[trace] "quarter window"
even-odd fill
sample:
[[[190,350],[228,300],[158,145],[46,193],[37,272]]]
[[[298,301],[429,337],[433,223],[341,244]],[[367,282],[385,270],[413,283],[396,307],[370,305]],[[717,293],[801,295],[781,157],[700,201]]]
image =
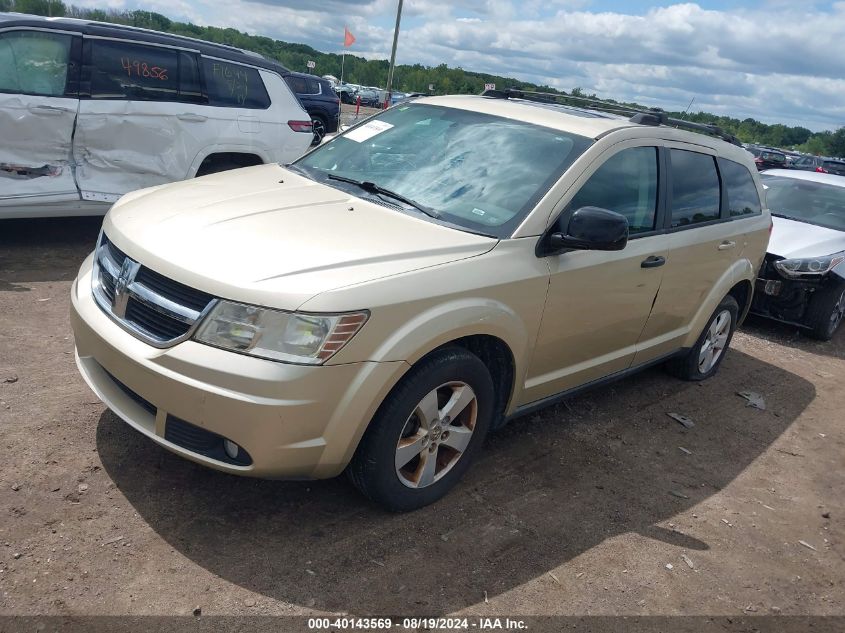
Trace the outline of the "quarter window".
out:
[[[270,100],[260,75],[256,69],[220,60],[203,58],[202,63],[209,103],[213,106],[258,109],[267,109],[270,105]]]
[[[72,39],[70,35],[33,31],[13,31],[0,34],[0,92],[6,92],[55,97],[64,96],[66,90],[71,44]]]
[[[712,156],[684,150],[671,149],[672,187],[671,226],[675,228],[719,219],[721,194],[719,177],[716,168],[715,160]]]
[[[608,159],[589,179],[570,202],[569,208],[575,210],[587,206],[601,207],[624,215],[628,220],[630,234],[654,231],[657,201],[658,174],[657,149],[653,147],[637,147],[623,150]]]
[[[720,160],[719,165],[724,185],[727,190],[730,217],[760,214],[762,210],[758,192],[750,172],[747,168],[740,164],[729,160]]]
[[[178,101],[179,84],[178,53],[172,49],[105,40],[90,40],[90,75],[91,97],[95,99],[122,99],[133,100]]]

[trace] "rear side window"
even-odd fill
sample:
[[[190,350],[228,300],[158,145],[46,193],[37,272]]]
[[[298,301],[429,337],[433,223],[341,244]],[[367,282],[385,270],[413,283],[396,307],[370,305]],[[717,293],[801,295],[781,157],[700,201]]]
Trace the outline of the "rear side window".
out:
[[[209,105],[221,107],[228,107],[258,109],[267,109],[270,105],[270,100],[258,70],[245,66],[220,60],[203,58],[202,65]]]
[[[307,84],[308,94],[320,94],[321,92],[320,82],[314,79],[307,79]]]
[[[185,52],[179,52],[179,97],[180,101],[195,103],[206,103],[207,99],[203,93],[200,75],[199,62],[196,54]]]
[[[723,183],[727,191],[729,214],[732,217],[760,214],[762,209],[757,189],[750,172],[745,166],[729,160],[723,159],[719,163]]]
[[[178,60],[178,52],[172,49],[148,46],[133,43],[102,40],[90,40],[90,96],[95,99],[122,99],[133,100],[178,101],[179,83]]]
[[[672,177],[671,227],[676,228],[719,219],[721,194],[719,177],[716,168],[715,160],[712,156],[684,150],[670,149]]]
[[[66,89],[72,36],[68,35],[34,31],[12,31],[0,34],[0,92],[6,92],[45,96],[64,96]]]
[[[292,91],[297,94],[304,94],[308,93],[306,81],[304,78],[296,76],[286,76],[285,80],[289,86]]]
[[[638,147],[623,150],[608,159],[589,179],[570,202],[569,208],[575,210],[587,206],[601,207],[624,215],[628,219],[630,234],[654,231],[657,202],[658,172],[657,149],[653,147]]]

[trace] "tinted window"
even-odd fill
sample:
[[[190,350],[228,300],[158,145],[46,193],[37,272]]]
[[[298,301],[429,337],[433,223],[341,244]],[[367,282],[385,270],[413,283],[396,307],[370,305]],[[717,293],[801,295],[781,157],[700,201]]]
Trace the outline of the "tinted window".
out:
[[[320,94],[321,92],[320,84],[317,80],[308,78],[307,83],[308,94]]]
[[[180,101],[196,103],[205,103],[207,98],[203,95],[201,83],[198,58],[195,54],[184,52],[180,52],[179,57],[179,74],[180,78],[179,89],[179,97]]]
[[[714,158],[704,154],[683,150],[671,149],[672,184],[671,227],[679,227],[719,219],[720,215],[720,186]]]
[[[256,69],[220,60],[203,58],[202,64],[209,104],[213,106],[259,109],[267,109],[270,105],[270,100],[259,73]]]
[[[628,219],[630,234],[654,230],[656,212],[658,175],[657,150],[652,147],[639,147],[624,150],[611,157],[595,172],[579,191],[570,203],[569,208],[573,210],[586,206],[596,206],[620,213]]]
[[[66,87],[71,43],[71,36],[41,32],[14,31],[0,34],[0,91],[49,96],[64,96]]]
[[[178,100],[179,79],[178,66],[178,53],[171,49],[141,45],[132,43],[100,40],[90,40],[90,75],[91,97],[97,99],[114,99],[174,101]]]
[[[746,215],[759,214],[762,210],[758,192],[750,172],[745,166],[729,160],[721,160],[719,164],[723,182],[727,190],[730,216],[734,217]]]
[[[307,94],[307,89],[306,81],[304,78],[296,76],[286,76],[285,79],[292,91],[297,94]]]

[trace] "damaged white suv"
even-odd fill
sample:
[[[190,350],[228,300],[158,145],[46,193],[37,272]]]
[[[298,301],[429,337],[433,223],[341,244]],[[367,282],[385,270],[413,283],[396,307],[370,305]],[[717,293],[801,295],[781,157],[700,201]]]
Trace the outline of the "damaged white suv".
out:
[[[230,47],[139,29],[79,20],[0,14],[0,218],[102,214],[122,195],[130,191],[238,167],[295,160],[309,148],[312,138],[312,121],[282,78],[290,72],[279,64],[252,53]]]

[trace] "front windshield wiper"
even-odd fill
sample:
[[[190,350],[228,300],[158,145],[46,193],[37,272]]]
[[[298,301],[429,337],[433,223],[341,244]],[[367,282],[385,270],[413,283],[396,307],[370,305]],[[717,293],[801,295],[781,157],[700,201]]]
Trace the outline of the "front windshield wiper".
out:
[[[441,219],[441,216],[437,212],[414,201],[398,193],[392,191],[370,181],[361,181],[333,174],[328,174],[327,178],[333,180],[344,182],[355,185],[366,191],[395,199],[435,219]]]

